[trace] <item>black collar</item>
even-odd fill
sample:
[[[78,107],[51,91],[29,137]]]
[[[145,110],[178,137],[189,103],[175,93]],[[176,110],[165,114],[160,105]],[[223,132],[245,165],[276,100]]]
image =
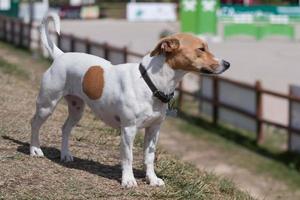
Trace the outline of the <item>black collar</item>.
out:
[[[141,63],[139,66],[139,69],[142,76],[146,83],[153,93],[154,96],[158,98],[158,99],[164,103],[169,103],[172,99],[174,96],[174,92],[173,92],[170,94],[166,94],[161,91],[159,91],[151,80],[147,73],[146,69],[145,68]]]

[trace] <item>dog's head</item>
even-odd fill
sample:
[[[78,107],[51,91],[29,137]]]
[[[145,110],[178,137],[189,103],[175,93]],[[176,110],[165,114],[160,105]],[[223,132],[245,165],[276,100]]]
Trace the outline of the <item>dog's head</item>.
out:
[[[183,70],[189,72],[197,72],[203,74],[220,74],[225,71],[230,67],[230,63],[224,60],[218,61],[214,56],[208,49],[207,43],[199,38],[191,34],[181,33],[182,34],[177,34],[163,38],[157,45],[154,50],[150,54],[150,56],[154,56],[162,54],[166,55],[166,62],[175,70]]]

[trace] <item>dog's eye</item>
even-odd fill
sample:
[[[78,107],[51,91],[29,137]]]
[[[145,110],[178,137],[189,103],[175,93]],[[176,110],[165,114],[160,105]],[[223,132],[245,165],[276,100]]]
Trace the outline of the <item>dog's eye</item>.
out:
[[[204,52],[205,50],[205,48],[203,46],[202,48],[198,48],[199,50]]]

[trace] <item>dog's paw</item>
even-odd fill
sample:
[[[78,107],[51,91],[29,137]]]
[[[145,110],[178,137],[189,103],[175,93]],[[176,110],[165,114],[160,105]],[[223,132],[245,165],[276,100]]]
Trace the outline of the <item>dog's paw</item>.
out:
[[[134,177],[129,177],[131,178],[127,177],[129,178],[123,178],[122,181],[122,187],[128,188],[137,187],[137,183]]]
[[[37,157],[44,157],[44,155],[41,149],[41,148],[33,146],[31,146],[30,149],[30,156]]]
[[[62,153],[61,156],[61,162],[73,162],[73,160],[74,160],[72,155],[70,154],[72,153]]]
[[[150,177],[152,178],[148,177],[147,179],[147,183],[148,182],[150,186],[164,186],[165,184],[163,180],[157,177]]]

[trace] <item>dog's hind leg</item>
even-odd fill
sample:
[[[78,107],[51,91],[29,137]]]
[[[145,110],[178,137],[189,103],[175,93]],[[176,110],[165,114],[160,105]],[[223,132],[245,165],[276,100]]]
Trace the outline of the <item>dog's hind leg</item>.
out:
[[[73,158],[69,150],[69,146],[68,142],[69,140],[69,136],[73,127],[79,122],[83,114],[85,104],[83,100],[75,96],[68,95],[65,98],[68,104],[69,115],[62,128],[62,136],[61,155],[61,161],[68,162],[73,161]]]
[[[39,131],[42,125],[53,112],[57,104],[61,98],[62,96],[62,92],[56,92],[46,93],[42,88],[36,103],[36,112],[34,116],[31,121],[31,137],[30,150],[30,154],[31,156],[35,156],[42,157],[43,153],[40,147],[39,136]]]

